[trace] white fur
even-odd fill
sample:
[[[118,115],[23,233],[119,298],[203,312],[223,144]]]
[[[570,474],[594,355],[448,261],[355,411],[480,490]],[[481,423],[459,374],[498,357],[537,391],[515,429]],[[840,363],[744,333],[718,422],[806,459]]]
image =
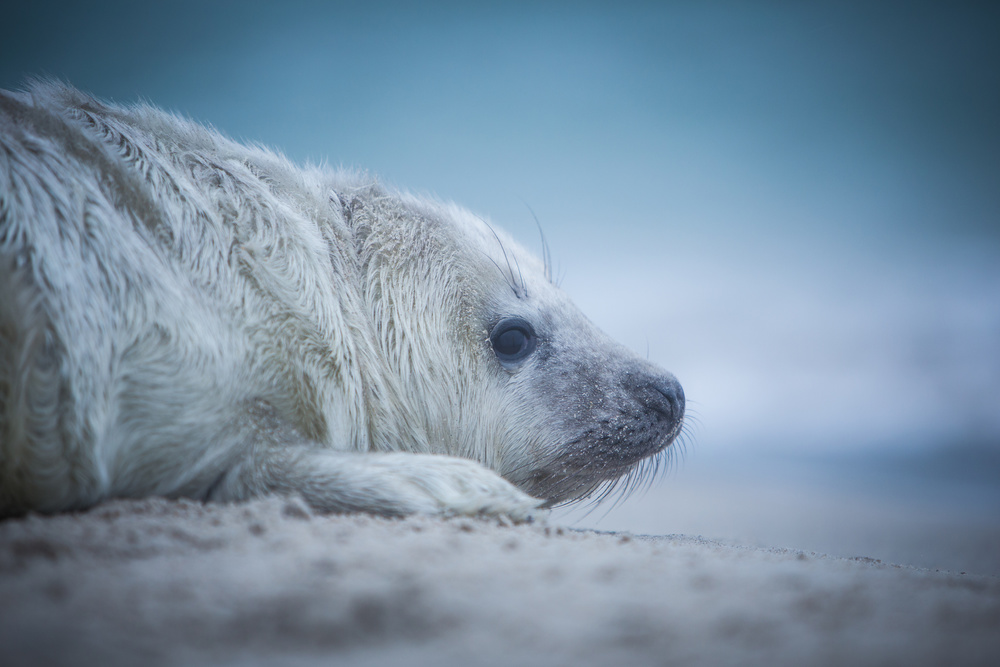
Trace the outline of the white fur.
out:
[[[505,372],[491,355],[487,314],[521,308],[587,331],[585,335],[619,355],[545,278],[542,265],[507,238],[459,207],[386,190],[364,174],[294,166],[268,150],[237,144],[208,129],[147,106],[111,107],[64,86],[38,83],[25,93],[0,93],[0,367],[0,513],[85,507],[108,497],[159,495],[235,500],[272,492],[299,493],[321,510],[501,514],[523,520],[539,503],[497,475],[522,484],[530,462],[546,458],[565,440],[548,409],[523,396],[531,377]]]

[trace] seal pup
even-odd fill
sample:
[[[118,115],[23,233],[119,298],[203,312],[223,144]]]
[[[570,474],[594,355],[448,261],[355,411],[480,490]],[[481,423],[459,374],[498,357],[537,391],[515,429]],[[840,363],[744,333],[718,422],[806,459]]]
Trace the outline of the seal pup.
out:
[[[362,173],[298,167],[266,149],[238,144],[205,127],[145,105],[109,105],[61,84],[36,82],[23,92],[0,94],[0,514],[85,508],[106,498],[159,495],[231,502],[271,493],[298,493],[317,510],[336,512],[486,514],[525,519],[536,508],[585,497],[665,449],[682,429],[684,393],[672,375],[635,356],[594,327],[550,280],[548,267],[504,234],[458,206],[387,189]]]

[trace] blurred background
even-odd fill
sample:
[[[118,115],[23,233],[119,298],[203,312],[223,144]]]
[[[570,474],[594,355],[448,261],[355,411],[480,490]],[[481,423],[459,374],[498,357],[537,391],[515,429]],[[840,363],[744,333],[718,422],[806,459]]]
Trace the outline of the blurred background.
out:
[[[0,88],[19,88],[29,76],[55,76],[107,100],[145,100],[214,126],[235,139],[262,142],[294,159],[366,168],[391,184],[457,201],[508,230],[529,247],[538,248],[533,209],[551,245],[561,285],[602,329],[680,377],[692,417],[685,444],[647,492],[559,511],[554,520],[574,526],[652,534],[677,533],[1000,576],[1000,5],[988,3],[863,2],[455,3],[251,1],[53,3],[36,0],[5,7],[0,29]]]

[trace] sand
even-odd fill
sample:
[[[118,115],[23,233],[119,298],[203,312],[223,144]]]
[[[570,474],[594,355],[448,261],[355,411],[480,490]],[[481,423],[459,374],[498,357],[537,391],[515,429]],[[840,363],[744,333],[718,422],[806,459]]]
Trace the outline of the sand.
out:
[[[929,665],[1000,664],[1000,578],[925,570],[868,559],[845,559],[798,551],[744,547],[677,535],[651,537],[578,530],[542,523],[514,526],[483,519],[418,517],[400,520],[361,516],[318,516],[296,498],[276,498],[229,506],[157,499],[111,502],[81,514],[30,517],[0,521],[0,662],[4,665],[470,665]]]

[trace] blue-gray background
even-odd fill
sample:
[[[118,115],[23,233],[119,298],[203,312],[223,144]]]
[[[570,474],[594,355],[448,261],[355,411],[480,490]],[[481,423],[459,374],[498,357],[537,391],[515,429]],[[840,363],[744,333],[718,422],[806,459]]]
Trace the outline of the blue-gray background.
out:
[[[690,443],[662,483],[643,496],[561,517],[578,525],[656,533],[680,532],[1000,575],[1000,61],[1000,11],[987,3],[425,3],[243,2],[18,3],[0,21],[0,88],[17,88],[31,75],[55,76],[104,98],[126,103],[143,99],[211,124],[234,138],[262,142],[295,159],[367,168],[390,183],[456,200],[536,246],[532,207],[553,249],[562,285],[601,328],[678,375],[687,391],[693,419]]]

